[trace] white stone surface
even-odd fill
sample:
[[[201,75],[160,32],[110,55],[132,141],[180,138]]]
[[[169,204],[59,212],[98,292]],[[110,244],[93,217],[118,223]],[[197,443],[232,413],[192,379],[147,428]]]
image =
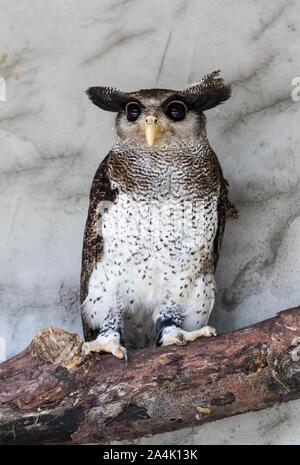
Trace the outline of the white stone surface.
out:
[[[300,304],[300,134],[299,127],[300,103],[291,100],[292,79],[300,74],[300,3],[296,1],[230,0],[147,0],[81,1],[0,0],[0,76],[6,80],[6,102],[0,102],[0,187],[1,201],[0,338],[4,338],[7,358],[24,349],[38,329],[52,325],[82,334],[78,302],[82,237],[88,206],[88,193],[95,170],[114,141],[114,116],[91,105],[83,91],[91,85],[111,85],[128,90],[150,87],[182,88],[208,72],[221,68],[224,77],[233,84],[233,98],[223,106],[208,112],[208,134],[231,186],[231,198],[240,210],[240,220],[228,223],[217,275],[218,291],[217,304],[212,321],[220,333],[276,315],[277,311]],[[300,444],[300,400],[255,413],[250,413],[199,427],[141,440],[148,444],[222,444],[227,443]]]

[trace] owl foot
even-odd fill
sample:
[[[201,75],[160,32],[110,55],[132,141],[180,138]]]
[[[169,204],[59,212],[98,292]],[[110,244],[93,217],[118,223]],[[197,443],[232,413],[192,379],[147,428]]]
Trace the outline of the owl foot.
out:
[[[200,337],[204,337],[217,336],[215,328],[208,326],[206,326],[198,330],[190,331],[186,331],[182,329],[175,326],[171,326],[164,329],[161,339],[163,346],[174,344],[179,345],[186,345],[188,342],[193,341]]]
[[[119,359],[124,359],[126,364],[128,363],[128,359],[127,352],[126,348],[120,344],[120,334],[116,332],[111,333],[107,332],[108,333],[100,334],[94,341],[85,342],[82,346],[82,356],[84,360],[87,355],[92,352],[105,352],[110,353]]]

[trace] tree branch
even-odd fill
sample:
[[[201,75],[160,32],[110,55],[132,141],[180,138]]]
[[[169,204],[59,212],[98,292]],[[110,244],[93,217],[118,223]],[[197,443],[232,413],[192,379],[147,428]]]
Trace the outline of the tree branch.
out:
[[[183,347],[173,346],[130,351],[128,366],[110,355],[90,354],[84,363],[81,359],[81,341],[79,336],[52,327],[40,331],[24,351],[0,365],[0,444],[89,443],[109,443],[114,440],[132,439],[146,435],[170,431],[201,424],[241,413],[265,408],[277,403],[300,398],[300,306],[280,313],[275,317],[247,327],[214,338],[200,339]]]

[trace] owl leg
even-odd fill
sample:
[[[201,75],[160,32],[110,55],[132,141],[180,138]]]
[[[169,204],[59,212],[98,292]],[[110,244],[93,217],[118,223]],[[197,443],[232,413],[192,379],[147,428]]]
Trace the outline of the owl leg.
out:
[[[208,320],[214,305],[215,299],[215,279],[213,274],[209,273],[204,273],[193,283],[193,287],[188,296],[184,301],[183,306],[184,321],[182,326],[186,329],[177,328],[173,326],[165,329],[162,338],[162,344],[165,345],[175,344],[180,345],[184,345],[188,342],[193,341],[200,337],[208,337],[217,335],[215,328],[207,325]]]
[[[123,344],[123,339],[122,335],[123,329],[123,317],[121,313],[114,311],[110,311],[107,316],[102,326],[96,339],[88,342],[85,342],[82,347],[82,355],[84,359],[90,352],[105,352],[112,353],[116,357],[120,359],[124,359],[126,364],[128,363],[127,351]]]
[[[162,306],[160,307],[158,312],[154,315],[156,332],[156,346],[165,345],[170,331],[181,331],[181,327],[183,322],[182,308],[174,302],[170,301],[171,302],[164,302]],[[180,339],[178,339],[178,344],[181,345]],[[177,343],[175,342],[169,342],[172,343]]]
[[[193,341],[200,337],[208,337],[217,335],[215,328],[206,325],[201,328],[190,331],[188,331],[181,328],[185,323],[186,312],[184,310],[181,306],[172,302],[162,306],[156,316],[157,345],[169,345],[173,344],[180,345],[186,345],[188,342]]]

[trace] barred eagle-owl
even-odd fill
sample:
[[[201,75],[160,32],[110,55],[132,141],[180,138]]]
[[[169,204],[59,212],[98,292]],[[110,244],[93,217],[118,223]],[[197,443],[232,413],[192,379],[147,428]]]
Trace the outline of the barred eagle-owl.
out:
[[[225,85],[218,72],[214,72],[182,91],[162,89],[150,89],[131,92],[124,92],[109,87],[90,87],[87,93],[92,102],[102,109],[116,112],[117,141],[99,167],[92,182],[88,215],[84,235],[81,278],[81,311],[85,341],[82,354],[93,352],[108,352],[127,361],[127,348],[139,348],[156,343],[160,345],[177,344],[182,345],[199,337],[216,335],[215,329],[207,325],[215,300],[215,273],[227,216],[237,217],[237,211],[228,199],[228,183],[224,178],[218,160],[207,139],[205,112],[230,98],[230,87]]]

